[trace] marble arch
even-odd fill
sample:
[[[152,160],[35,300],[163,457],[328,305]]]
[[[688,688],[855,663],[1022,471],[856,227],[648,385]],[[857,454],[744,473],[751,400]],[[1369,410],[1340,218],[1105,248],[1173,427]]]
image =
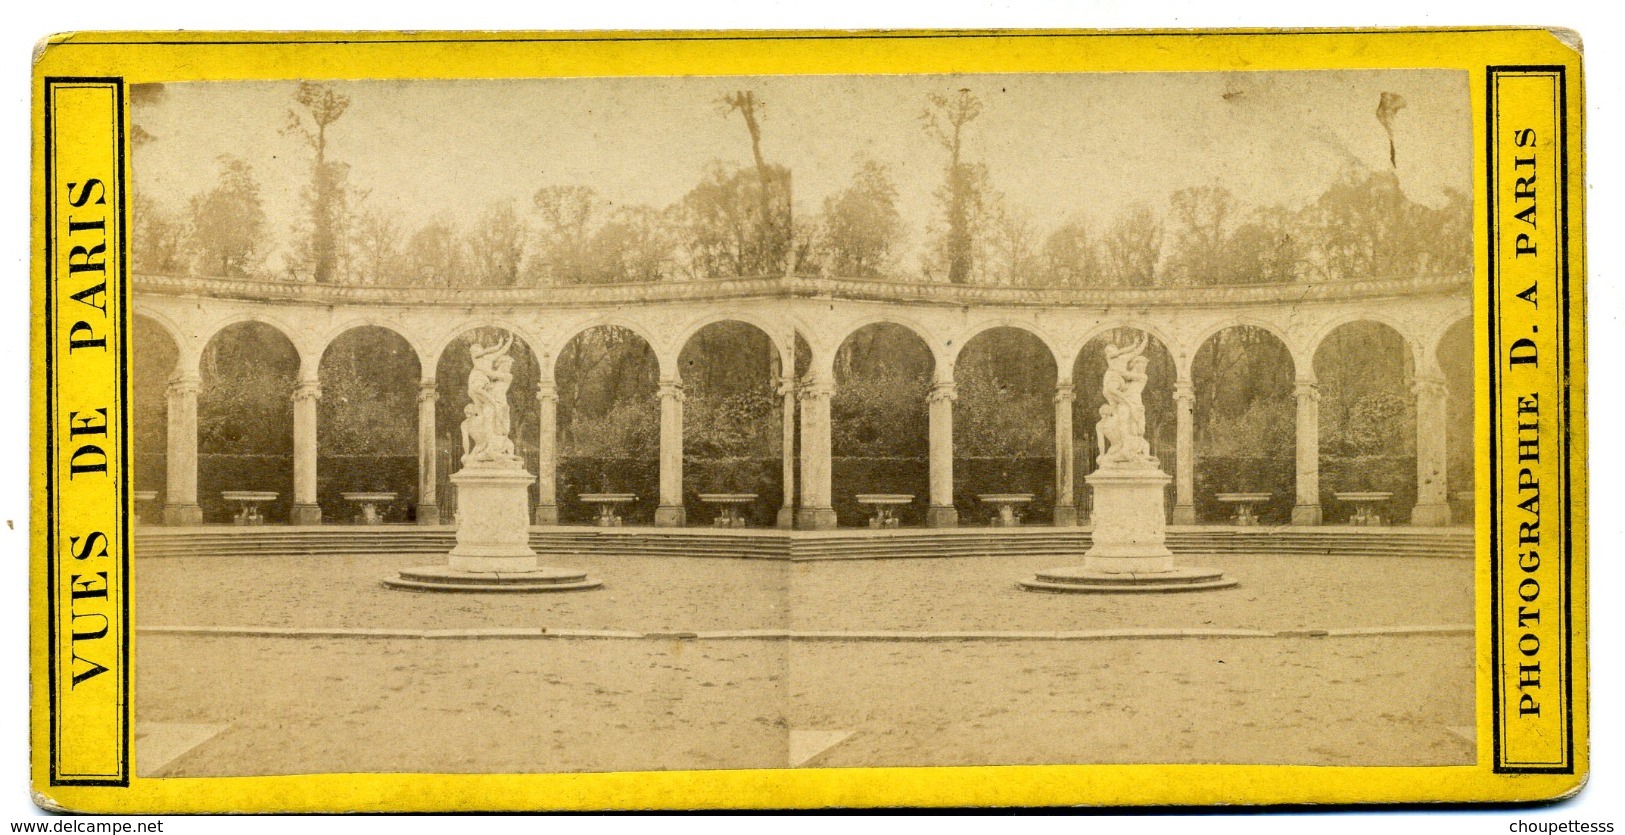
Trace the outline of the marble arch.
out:
[[[1051,358],[1058,370],[1062,364],[1059,340],[1035,323],[1004,317],[978,321],[959,334],[948,347],[950,353],[949,362],[950,367],[955,366],[960,355],[967,346],[978,337],[1001,328],[1007,328],[1024,332],[1033,337],[1048,350]]]
[[[1188,349],[1175,353],[1176,368],[1182,380],[1192,380],[1194,361],[1201,350],[1215,337],[1226,330],[1239,327],[1256,327],[1274,336],[1286,350],[1292,361],[1292,371],[1296,378],[1304,378],[1306,372],[1312,378],[1312,351],[1305,359],[1301,340],[1294,340],[1282,324],[1269,322],[1255,316],[1241,316],[1217,321],[1200,331],[1183,346]]]
[[[1352,312],[1344,316],[1325,322],[1308,343],[1307,349],[1311,364],[1307,367],[1311,375],[1315,374],[1313,363],[1329,338],[1340,329],[1357,324],[1372,324],[1386,329],[1399,338],[1405,349],[1412,370],[1423,368],[1428,357],[1426,339],[1420,336],[1408,336],[1405,328],[1392,317],[1370,312]]]
[[[1434,276],[1286,285],[1128,288],[1040,288],[971,286],[800,276],[628,285],[515,288],[424,288],[295,284],[285,282],[133,275],[132,311],[161,323],[176,339],[183,377],[194,378],[204,344],[223,328],[241,321],[262,321],[287,335],[308,367],[299,377],[308,384],[328,339],[357,322],[389,327],[417,349],[427,378],[454,337],[474,327],[500,326],[526,341],[547,376],[567,340],[596,325],[619,325],[639,334],[655,353],[664,378],[671,381],[686,337],[710,322],[733,319],[758,326],[793,361],[795,336],[804,337],[812,355],[807,374],[780,389],[800,430],[801,455],[792,465],[799,482],[794,522],[811,528],[833,525],[829,475],[829,412],[834,355],[846,338],[864,326],[885,321],[906,328],[926,343],[937,367],[933,403],[948,403],[953,361],[969,338],[993,326],[1015,326],[1036,334],[1056,358],[1058,416],[1082,347],[1093,337],[1116,327],[1135,327],[1157,338],[1175,359],[1179,426],[1188,438],[1191,367],[1198,349],[1217,332],[1236,325],[1258,326],[1282,341],[1293,359],[1301,422],[1315,414],[1312,358],[1321,337],[1342,322],[1369,318],[1390,325],[1416,350],[1425,373],[1436,366],[1437,346],[1450,326],[1471,314],[1470,275]],[[171,453],[195,449],[195,382],[171,390]],[[1443,432],[1440,386],[1418,385],[1418,440]],[[1446,493],[1442,477],[1419,474],[1418,522],[1437,524]],[[681,457],[680,407],[662,405],[662,460]],[[315,401],[295,391],[295,421],[314,437]],[[550,446],[548,414],[557,392],[546,376],[540,389],[544,453]],[[420,456],[433,454],[433,395],[426,392]],[[170,503],[182,508],[196,502],[179,474],[169,490]],[[1303,498],[1296,522],[1319,523],[1318,499]],[[1070,426],[1064,436],[1057,420],[1057,458],[1070,460]],[[544,488],[535,519],[546,524],[552,500]],[[1299,472],[1316,468],[1299,440]],[[1063,484],[1071,475],[1057,471],[1057,496],[1069,495]],[[933,456],[952,455],[950,433]],[[680,524],[682,520],[667,513],[661,524]],[[314,474],[314,460],[295,465]],[[661,400],[678,399],[675,386]]]
[[[223,333],[234,326],[249,323],[261,324],[269,327],[281,334],[294,349],[300,361],[299,375],[302,379],[307,372],[314,374],[315,365],[319,361],[321,348],[312,348],[317,340],[316,336],[308,331],[295,328],[278,317],[253,311],[239,311],[210,323],[205,327],[192,331],[195,335],[193,340],[187,340],[196,346],[195,354],[190,354],[182,347],[181,357],[194,362],[190,370],[195,373],[197,363],[212,342]],[[137,310],[143,315],[150,315],[144,311]]]
[[[415,342],[406,334],[402,332],[398,323],[372,318],[359,318],[349,320],[327,331],[319,337],[322,348],[321,357],[325,357],[327,352],[336,341],[353,331],[364,328],[377,328],[391,333],[411,348],[421,370],[426,367],[428,360],[423,346]]]
[[[604,327],[617,327],[625,329],[638,336],[655,355],[661,378],[669,377],[675,370],[675,357],[669,369],[660,359],[666,354],[656,337],[647,327],[631,318],[615,315],[609,315],[569,322],[553,329],[554,340],[548,343],[541,353],[548,360],[541,365],[547,380],[557,380],[557,364],[565,349],[576,339],[594,329]]]
[[[782,368],[794,368],[794,331],[790,330],[791,343],[786,346],[784,322],[755,313],[744,313],[732,310],[721,310],[692,321],[676,333],[671,347],[675,365],[689,344],[700,332],[713,325],[731,322],[736,322],[752,326],[766,336]]]
[[[948,351],[948,346],[919,321],[892,313],[877,313],[841,322],[836,337],[814,341],[810,335],[808,340],[812,353],[812,363],[809,369],[809,376],[833,381],[834,360],[840,350],[852,336],[872,325],[883,324],[895,325],[908,331],[918,338],[931,354],[936,375],[940,379],[946,369],[952,369],[952,359]]]

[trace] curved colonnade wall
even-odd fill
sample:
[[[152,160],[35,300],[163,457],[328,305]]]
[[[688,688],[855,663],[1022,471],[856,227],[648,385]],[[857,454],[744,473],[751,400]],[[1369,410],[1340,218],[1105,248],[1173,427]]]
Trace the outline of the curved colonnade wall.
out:
[[[1199,348],[1231,326],[1253,326],[1273,334],[1290,353],[1296,402],[1294,524],[1321,524],[1315,353],[1334,330],[1353,322],[1387,325],[1405,341],[1416,403],[1416,500],[1411,523],[1436,526],[1451,521],[1445,472],[1446,388],[1438,350],[1447,330],[1472,314],[1471,287],[1467,276],[1311,284],[1124,289],[1022,288],[885,283],[876,281],[794,277],[638,285],[519,288],[406,288],[321,285],[139,275],[133,281],[133,313],[161,326],[177,350],[167,392],[167,460],[163,515],[168,524],[198,524],[197,403],[201,358],[212,337],[238,322],[260,322],[285,334],[299,356],[293,396],[294,480],[290,521],[301,525],[321,520],[316,500],[316,400],[320,397],[319,366],[328,345],[353,328],[373,325],[395,332],[416,352],[420,370],[417,520],[436,523],[435,372],[441,357],[458,337],[480,327],[501,327],[528,343],[539,368],[539,486],[535,519],[539,525],[557,522],[556,361],[572,338],[602,324],[628,328],[648,343],[659,365],[660,432],[658,525],[682,525],[683,398],[678,356],[691,338],[707,325],[736,320],[766,332],[783,368],[795,368],[798,336],[811,351],[806,373],[793,381],[777,381],[787,433],[799,420],[800,460],[784,462],[785,496],[779,524],[807,528],[835,526],[831,489],[830,400],[835,391],[834,360],[843,340],[865,326],[885,322],[909,329],[931,349],[935,368],[930,394],[929,505],[932,525],[955,524],[952,493],[954,369],[960,350],[979,334],[1001,326],[1028,331],[1048,348],[1055,362],[1055,522],[1070,525],[1074,520],[1073,371],[1086,344],[1121,327],[1142,330],[1162,344],[1173,358],[1177,449],[1173,522],[1194,523],[1194,364]]]

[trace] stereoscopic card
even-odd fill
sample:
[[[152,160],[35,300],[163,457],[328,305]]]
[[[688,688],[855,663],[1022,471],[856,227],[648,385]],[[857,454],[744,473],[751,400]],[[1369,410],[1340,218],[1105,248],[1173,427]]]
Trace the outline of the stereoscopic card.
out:
[[[1559,798],[1587,777],[1587,593],[1582,84],[1578,39],[1544,28],[1204,32],[90,33],[48,38],[33,64],[32,773],[38,804],[92,812],[423,811],[1486,802]]]

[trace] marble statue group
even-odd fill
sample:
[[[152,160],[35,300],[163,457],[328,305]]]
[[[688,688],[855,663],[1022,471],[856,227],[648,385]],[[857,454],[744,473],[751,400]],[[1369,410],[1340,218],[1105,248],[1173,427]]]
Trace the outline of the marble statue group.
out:
[[[513,358],[507,354],[514,340],[510,334],[496,344],[489,346],[476,343],[470,346],[472,365],[468,380],[467,391],[471,401],[464,409],[465,417],[461,425],[464,453],[461,460],[465,467],[519,468],[522,464],[510,436],[511,416],[507,395],[513,380]]]
[[[1144,354],[1148,339],[1142,334],[1137,341],[1125,346],[1105,345],[1106,369],[1103,378],[1103,391],[1106,402],[1102,405],[1096,431],[1099,454],[1097,462],[1100,467],[1111,469],[1155,469],[1158,465],[1145,438],[1146,423],[1143,393],[1148,377],[1148,360]]]

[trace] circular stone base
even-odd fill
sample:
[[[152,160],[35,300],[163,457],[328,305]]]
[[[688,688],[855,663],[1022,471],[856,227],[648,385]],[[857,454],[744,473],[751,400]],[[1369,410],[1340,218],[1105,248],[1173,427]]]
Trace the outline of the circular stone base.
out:
[[[1105,572],[1076,567],[1042,570],[1032,579],[1020,581],[1019,586],[1030,591],[1085,593],[1133,593],[1194,591],[1227,588],[1237,585],[1237,580],[1225,577],[1222,570],[1184,567],[1162,572]]]
[[[397,577],[383,580],[385,587],[423,591],[528,593],[587,590],[601,587],[601,581],[591,578],[584,572],[567,569],[543,568],[521,571],[499,572],[474,572],[457,570],[442,566],[400,570]]]

